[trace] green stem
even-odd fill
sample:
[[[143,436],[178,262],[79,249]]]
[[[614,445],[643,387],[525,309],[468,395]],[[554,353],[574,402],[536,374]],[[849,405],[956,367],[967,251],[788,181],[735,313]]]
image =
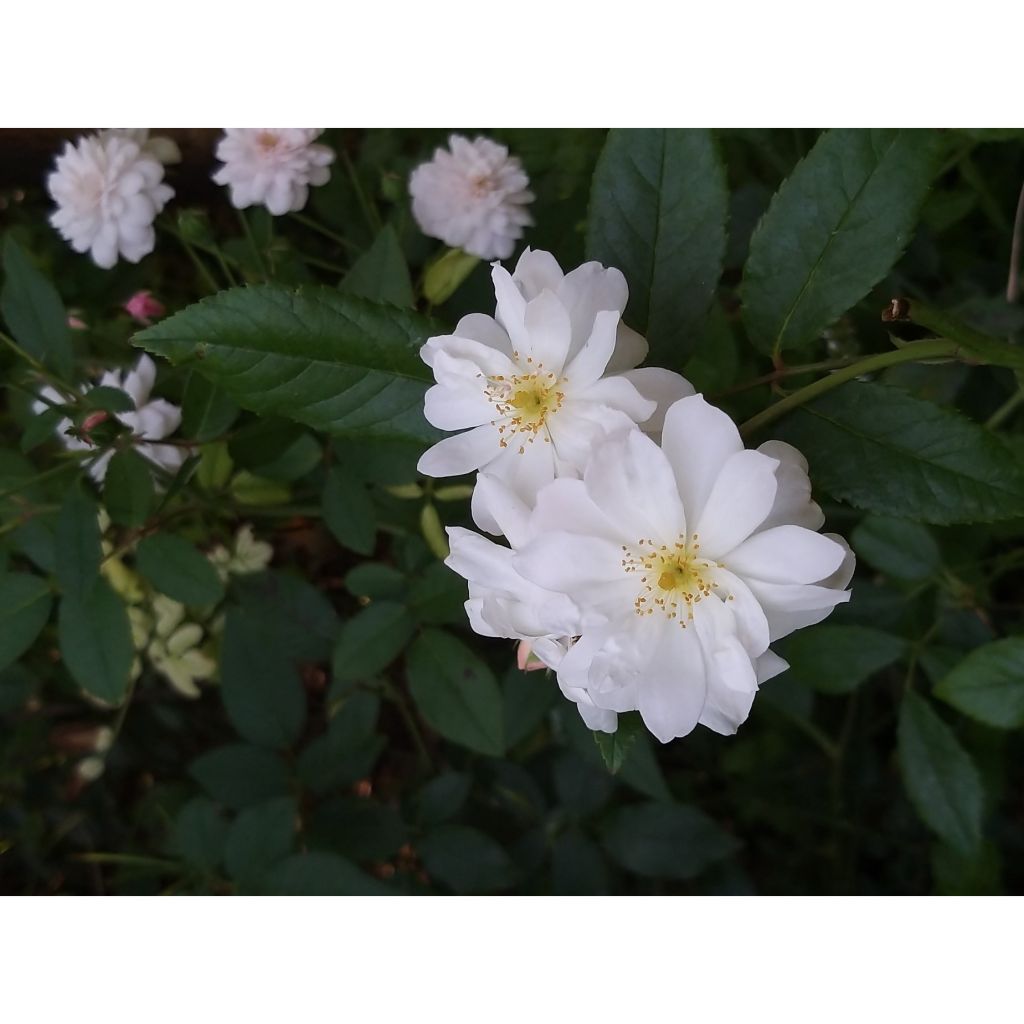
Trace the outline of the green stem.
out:
[[[24,480],[19,483],[0,492],[0,500],[7,498],[66,471],[70,468],[80,469],[81,465],[80,461],[68,461],[45,471],[29,479]]]
[[[862,357],[856,356],[848,356],[799,365],[782,367],[761,376],[736,385],[711,396],[714,401],[766,384],[771,384],[780,379],[822,371],[834,370],[848,366]]]
[[[179,870],[181,866],[178,862],[166,859],[117,853],[96,852],[73,855],[73,859],[87,863],[120,865],[158,868],[162,870]]]
[[[430,771],[433,767],[433,761],[416,721],[401,692],[387,679],[382,679],[383,692],[387,699],[395,705],[413,741],[424,769]]]
[[[347,152],[342,148],[341,156],[350,180],[371,231],[378,232],[382,226],[379,216],[375,208],[366,195],[358,176],[357,172]]]
[[[299,253],[300,258],[306,263],[313,266],[330,271],[341,276],[347,274],[346,270],[338,265],[303,253]]]
[[[800,389],[746,421],[739,429],[744,436],[752,434],[794,409],[842,384],[868,373],[875,372],[900,363],[956,356],[959,347],[955,342],[945,339],[933,339],[908,344],[896,350],[868,357],[831,373],[827,376]]]
[[[244,211],[239,209],[237,213],[247,239],[256,257],[260,270],[265,282],[269,282],[270,278],[265,260],[262,252],[257,245],[246,215]]]
[[[18,356],[31,366],[33,370],[67,397],[77,401],[82,397],[71,388],[71,387],[53,374],[37,359],[23,348],[11,337],[0,330],[0,340]]]
[[[1020,388],[1003,403],[989,418],[986,422],[986,426],[990,429],[995,429],[1011,416],[1024,401],[1024,388]]]
[[[181,244],[192,262],[199,276],[211,293],[218,293],[221,289],[207,266],[202,261],[189,241],[173,227],[168,224],[159,224]]]
[[[347,248],[353,252],[358,252],[360,247],[312,218],[300,213],[293,213],[289,215],[298,223],[321,234],[342,247]]]

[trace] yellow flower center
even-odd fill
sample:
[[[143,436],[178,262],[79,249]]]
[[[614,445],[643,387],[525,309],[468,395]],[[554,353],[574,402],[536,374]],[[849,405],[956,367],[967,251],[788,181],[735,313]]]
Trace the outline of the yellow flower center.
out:
[[[508,376],[500,375],[488,377],[484,390],[487,398],[494,406],[500,419],[492,421],[500,435],[499,445],[505,449],[513,438],[519,442],[519,454],[525,453],[525,444],[531,444],[541,435],[548,444],[551,439],[546,429],[547,418],[561,407],[565,397],[562,388],[565,382],[552,372],[545,372],[542,363],[533,368],[533,358],[526,358],[527,368],[530,372]],[[519,353],[513,353],[517,361]]]
[[[635,614],[642,616],[663,612],[670,620],[677,620],[683,629],[693,619],[694,607],[703,599],[716,595],[719,586],[714,579],[714,569],[723,567],[720,563],[701,557],[698,534],[692,534],[688,540],[683,534],[673,545],[657,545],[653,539],[640,538],[633,546],[623,545],[621,565],[627,574],[637,574],[642,588],[634,601]],[[732,600],[732,595],[726,595],[725,599]]]

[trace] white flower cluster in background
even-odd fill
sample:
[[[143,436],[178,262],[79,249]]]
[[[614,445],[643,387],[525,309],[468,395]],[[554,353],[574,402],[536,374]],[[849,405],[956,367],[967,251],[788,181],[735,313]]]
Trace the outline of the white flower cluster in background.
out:
[[[116,388],[125,392],[135,405],[134,410],[110,414],[129,428],[134,436],[147,439],[134,445],[135,450],[146,459],[169,473],[176,473],[189,453],[183,446],[156,443],[174,433],[181,421],[181,409],[164,399],[150,397],[156,376],[156,367],[150,356],[142,355],[132,371],[112,370],[104,372],[96,386]],[[65,418],[58,421],[55,431],[66,448],[73,451],[88,451],[94,447],[87,439],[67,433],[73,428],[72,420]],[[55,405],[62,405],[66,399],[55,389],[48,385],[39,393],[41,397],[32,404],[33,411],[38,414]],[[104,480],[113,452],[108,450],[91,461],[89,468],[90,477],[99,484]],[[92,389],[92,384],[82,388],[83,395]],[[106,419],[106,414],[98,413],[97,417]]]
[[[698,724],[731,735],[746,718],[759,685],[788,667],[769,645],[796,629],[819,622],[848,597],[854,557],[841,537],[818,533],[825,519],[812,498],[805,460],[788,444],[768,441],[755,451],[745,449],[736,426],[676,374],[658,368],[633,369],[646,353],[646,342],[620,322],[628,293],[621,273],[589,263],[564,276],[550,253],[526,251],[512,275],[495,266],[496,316],[467,315],[451,335],[429,339],[421,352],[438,382],[427,394],[425,413],[436,427],[464,432],[442,440],[424,455],[419,469],[431,477],[478,471],[472,511],[479,528],[505,537],[505,545],[463,528],[449,529],[451,567],[470,582],[467,610],[473,628],[482,635],[517,639],[550,668],[591,729],[614,732],[619,712],[639,711],[647,728],[663,742],[688,734]]]
[[[164,166],[182,160],[177,144],[167,137],[150,137],[147,129],[105,129],[66,144],[47,179],[47,189],[57,206],[49,220],[76,252],[88,253],[98,266],[110,270],[121,257],[135,264],[155,248],[155,219],[175,193],[164,181]],[[310,187],[327,183],[335,151],[315,141],[324,129],[302,128],[228,128],[217,146],[216,157],[221,163],[212,176],[216,182],[229,187],[230,202],[239,209],[262,204],[275,216],[304,209]]]
[[[535,197],[529,190],[529,180],[518,159],[510,156],[507,148],[483,136],[472,141],[460,135],[451,135],[448,149],[437,148],[432,160],[417,167],[411,174],[409,185],[414,218],[425,234],[482,259],[505,259],[511,256],[516,242],[533,220],[527,208]]]
[[[315,142],[324,130],[311,128],[228,128],[217,147],[216,158],[224,163],[212,176],[215,183],[229,187],[231,204],[240,209],[261,203],[275,216],[302,210],[307,203],[309,186],[324,185],[330,178],[329,167],[335,157],[333,149]]]
[[[109,269],[114,266],[120,256],[135,264],[153,250],[155,245],[154,219],[175,193],[164,181],[164,164],[181,160],[177,146],[169,139],[158,137],[150,139],[146,130],[108,129],[66,144],[47,180],[47,188],[58,207],[49,220],[76,252],[89,254],[98,266]]]

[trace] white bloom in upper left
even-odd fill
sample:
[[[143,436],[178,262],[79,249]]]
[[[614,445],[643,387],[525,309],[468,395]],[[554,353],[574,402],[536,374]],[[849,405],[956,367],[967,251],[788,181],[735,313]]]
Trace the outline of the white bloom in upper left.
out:
[[[507,148],[483,136],[473,141],[458,135],[451,135],[448,149],[437,148],[432,160],[415,168],[409,180],[413,214],[423,233],[482,259],[505,259],[511,256],[516,242],[533,220],[527,208],[534,198],[528,187],[529,180],[518,159],[510,156]]]
[[[135,450],[149,461],[171,473],[176,472],[184,462],[188,450],[180,446],[155,443],[171,435],[180,425],[181,409],[164,399],[150,397],[156,374],[155,365],[149,355],[142,355],[133,370],[126,372],[119,370],[105,371],[97,386],[117,388],[125,392],[134,403],[136,409],[113,414],[117,420],[129,427],[136,437],[146,438],[148,442],[135,444]],[[88,450],[93,446],[81,438],[66,433],[73,425],[70,419],[61,419],[55,430],[68,450]],[[33,411],[39,414],[52,405],[61,405],[64,400],[60,393],[48,386],[40,392],[40,399],[33,403]],[[96,482],[103,482],[113,451],[106,451],[91,463],[89,473]]]
[[[175,192],[163,182],[164,164],[181,158],[172,140],[157,137],[149,140],[147,130],[108,129],[66,145],[47,181],[47,188],[58,207],[49,220],[76,252],[89,252],[97,266],[110,269],[121,255],[134,264],[154,249],[155,241],[154,220]]]
[[[335,152],[329,147],[315,142],[324,129],[304,128],[228,128],[217,147],[216,157],[224,163],[212,176],[217,184],[229,186],[231,204],[240,209],[262,203],[274,217],[303,210],[308,198],[309,186],[321,186],[330,179],[329,165],[335,160]]]
[[[437,384],[427,391],[424,411],[428,422],[441,429],[464,431],[437,443],[423,455],[417,468],[427,476],[452,476],[482,470],[503,480],[522,501],[530,506],[540,488],[558,476],[579,476],[595,442],[613,431],[638,425],[657,433],[666,406],[694,390],[680,375],[656,367],[631,370],[647,353],[646,341],[620,322],[628,292],[622,273],[590,262],[564,275],[550,252],[526,250],[512,275],[496,263],[492,273],[497,299],[496,317],[473,313],[460,319],[453,334],[428,339],[420,355],[433,370]],[[479,526],[493,533],[500,532],[494,519],[474,496],[474,517]]]

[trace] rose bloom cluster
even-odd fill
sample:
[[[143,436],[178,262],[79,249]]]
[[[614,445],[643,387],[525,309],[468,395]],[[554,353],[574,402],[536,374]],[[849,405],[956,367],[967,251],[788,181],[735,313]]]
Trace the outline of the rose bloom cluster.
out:
[[[855,559],[842,537],[819,533],[825,517],[812,499],[806,462],[795,448],[774,440],[748,451],[730,417],[706,402],[682,376],[660,368],[636,368],[648,352],[645,340],[621,322],[628,288],[621,272],[590,262],[565,275],[551,254],[527,249],[512,273],[495,264],[496,315],[471,314],[460,320],[452,334],[429,339],[421,353],[437,381],[426,394],[425,416],[433,425],[453,433],[425,452],[418,468],[429,477],[477,473],[471,512],[481,532],[451,528],[449,566],[469,582],[467,613],[476,633],[518,640],[557,675],[558,684],[591,729],[614,733],[620,713],[638,711],[647,727],[662,743],[687,734],[698,724],[729,735],[746,719],[759,685],[788,667],[769,645],[797,629],[819,622],[848,597]]]

